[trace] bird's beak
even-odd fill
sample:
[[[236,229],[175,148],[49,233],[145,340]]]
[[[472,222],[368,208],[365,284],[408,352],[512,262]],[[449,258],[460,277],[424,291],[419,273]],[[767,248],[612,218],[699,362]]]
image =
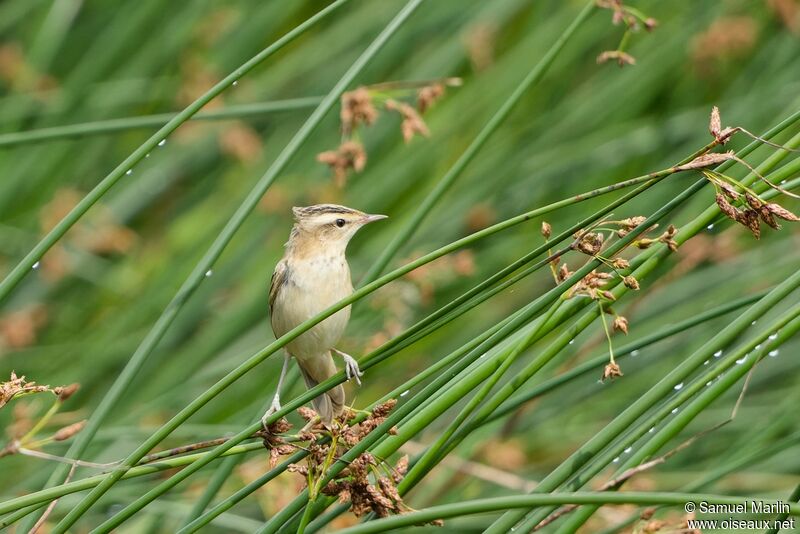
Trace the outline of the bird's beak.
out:
[[[364,225],[365,224],[388,218],[388,216],[387,215],[377,214],[372,214],[370,215],[366,215],[362,220]]]

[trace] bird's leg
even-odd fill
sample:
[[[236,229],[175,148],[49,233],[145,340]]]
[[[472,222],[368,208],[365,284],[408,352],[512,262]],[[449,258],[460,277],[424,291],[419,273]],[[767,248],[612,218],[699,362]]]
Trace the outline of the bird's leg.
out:
[[[338,354],[343,357],[345,364],[345,369],[346,375],[348,380],[355,378],[356,382],[361,385],[360,377],[363,376],[363,372],[361,372],[357,362],[353,357],[348,354],[338,350],[334,348],[332,351]]]
[[[269,432],[266,421],[269,416],[281,409],[280,398],[280,393],[285,376],[287,371],[290,357],[288,353],[284,355],[284,361],[280,375],[278,385],[270,407],[261,418],[262,427],[265,431]]]

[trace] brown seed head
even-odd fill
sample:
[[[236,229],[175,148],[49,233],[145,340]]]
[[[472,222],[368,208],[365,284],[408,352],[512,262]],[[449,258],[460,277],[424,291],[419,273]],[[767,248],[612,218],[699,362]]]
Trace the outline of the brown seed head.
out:
[[[367,159],[366,151],[361,143],[354,141],[345,141],[334,151],[329,151],[323,152],[317,155],[317,161],[328,165],[332,171],[337,184],[343,186],[348,173],[351,169],[357,173],[361,172],[365,167]]]
[[[755,210],[757,210],[761,207],[762,203],[760,199],[748,191],[745,191],[745,199],[748,205]]]
[[[761,234],[760,230],[759,213],[753,209],[749,209],[742,212],[741,219],[737,219],[748,228],[756,239],[760,239]]]
[[[769,203],[765,205],[765,206],[772,214],[782,219],[795,222],[800,221],[800,217],[799,217],[792,212],[787,209],[776,203]]]
[[[549,239],[551,235],[552,229],[550,224],[545,221],[542,221],[541,228],[541,234],[545,239]]]
[[[430,134],[430,131],[422,118],[414,108],[406,103],[397,101],[393,99],[388,99],[385,104],[386,109],[390,111],[397,111],[403,118],[401,125],[401,131],[405,142],[409,143],[416,133],[427,138]]]
[[[422,115],[438,100],[445,94],[445,86],[441,83],[435,83],[421,88],[417,91],[417,108]]]
[[[609,362],[605,367],[602,376],[603,381],[623,376],[623,374],[618,364]]]
[[[646,221],[646,217],[642,216],[637,216],[633,217],[627,218],[617,222],[621,227],[627,230],[632,230],[634,229]]]
[[[340,118],[342,125],[342,129],[345,133],[349,133],[360,124],[370,125],[376,120],[378,113],[373,104],[371,96],[368,89],[364,87],[360,87],[352,91],[343,93],[341,99],[341,107]]]
[[[631,289],[635,290],[639,290],[640,288],[638,281],[634,276],[628,275],[630,276],[627,276],[623,277],[623,282],[625,286]]]
[[[626,65],[635,65],[636,61],[634,57],[620,50],[603,51],[597,58],[596,61],[599,65],[615,59],[620,67],[624,67]]]
[[[373,408],[372,413],[373,417],[379,418],[380,417],[386,417],[390,413],[397,403],[397,399],[389,399],[383,403],[378,405]]]
[[[723,194],[717,193],[715,196],[715,201],[719,208],[722,213],[732,220],[739,221],[741,216],[741,212],[731,204],[728,201]]]
[[[68,400],[71,396],[79,390],[80,386],[77,382],[69,385],[54,388],[54,392],[58,397],[61,402]]]
[[[699,169],[720,164],[724,162],[736,158],[733,152],[718,153],[714,152],[710,152],[699,156],[690,162],[683,165],[676,166],[675,171],[682,171]]]
[[[719,181],[717,184],[725,195],[732,200],[738,200],[741,196],[739,192],[731,185],[723,181]]]
[[[757,210],[761,219],[769,226],[774,229],[779,230],[781,226],[775,219],[772,213],[764,203]]]
[[[612,262],[613,267],[621,270],[628,269],[630,266],[629,262],[626,259],[622,258],[615,258]]]
[[[721,119],[718,107],[713,105],[710,116],[709,127],[709,131],[716,139],[722,131]]]
[[[613,323],[613,330],[622,332],[627,335],[628,333],[628,319],[623,316],[617,316]]]
[[[52,436],[55,441],[62,441],[66,440],[70,438],[82,430],[86,423],[86,420],[85,420],[69,425],[60,429]]]
[[[562,282],[568,278],[573,274],[569,269],[567,263],[563,263],[559,269],[558,274],[558,279],[561,283]]]

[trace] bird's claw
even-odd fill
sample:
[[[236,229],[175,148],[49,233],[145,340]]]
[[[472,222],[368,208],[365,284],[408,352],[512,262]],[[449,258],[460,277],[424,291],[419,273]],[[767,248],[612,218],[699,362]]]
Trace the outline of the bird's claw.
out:
[[[268,417],[275,413],[281,409],[280,398],[277,392],[273,399],[270,408],[265,412],[261,419],[262,427],[266,433],[270,433],[267,422]]]
[[[356,382],[361,385],[360,377],[363,376],[363,372],[360,369],[356,360],[352,357],[346,354],[342,354],[345,362],[345,369],[346,375],[348,380],[355,378]]]

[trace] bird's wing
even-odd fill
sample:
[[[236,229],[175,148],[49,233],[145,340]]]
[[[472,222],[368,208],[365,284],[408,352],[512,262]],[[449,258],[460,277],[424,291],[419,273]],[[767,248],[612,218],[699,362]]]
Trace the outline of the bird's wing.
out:
[[[274,303],[280,290],[284,286],[288,279],[288,273],[289,269],[284,260],[281,260],[276,266],[271,278],[269,294],[269,302],[270,312],[272,315]]]

